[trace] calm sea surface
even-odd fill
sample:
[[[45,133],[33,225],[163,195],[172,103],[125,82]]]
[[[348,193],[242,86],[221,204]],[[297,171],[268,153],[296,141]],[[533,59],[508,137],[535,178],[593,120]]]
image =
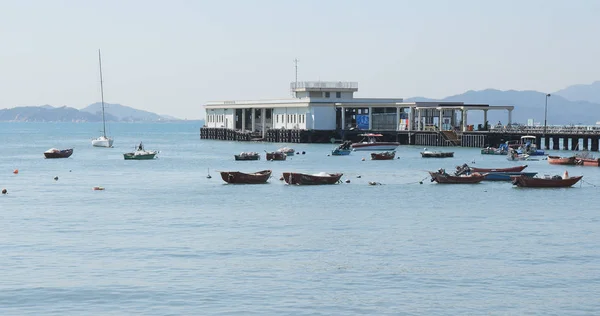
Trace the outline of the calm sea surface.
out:
[[[425,172],[471,162],[480,167],[503,167],[520,164],[498,156],[481,156],[478,149],[453,148],[455,159],[420,159],[421,147],[401,146],[394,161],[369,161],[367,152],[356,152],[346,157],[327,157],[333,145],[252,143],[199,140],[199,123],[145,124],[110,124],[110,134],[115,137],[115,149],[92,148],[91,139],[99,135],[99,124],[51,123],[1,123],[0,186],[9,192],[0,196],[0,315],[383,315],[600,315],[600,168],[551,166],[545,161],[529,161],[527,170],[547,174],[584,175],[584,182],[568,189],[519,189],[506,182],[456,186],[431,183]],[[283,171],[340,172],[352,182],[331,186],[288,186],[278,180]],[[232,155],[239,152],[273,150],[286,145],[307,153],[282,162],[235,162]],[[225,185],[217,170],[257,171],[272,168],[274,176],[267,185]],[[147,149],[161,150],[158,159],[151,161],[124,161],[122,154],[133,149],[142,140]],[[66,159],[43,159],[44,150],[74,147],[73,157]],[[105,191],[93,191],[93,186],[104,186]],[[368,186],[369,180],[383,184]],[[558,156],[571,153],[554,151]]]

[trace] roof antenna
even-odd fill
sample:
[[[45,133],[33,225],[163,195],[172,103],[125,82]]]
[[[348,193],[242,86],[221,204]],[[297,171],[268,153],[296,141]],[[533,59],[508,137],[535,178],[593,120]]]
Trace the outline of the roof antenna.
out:
[[[291,95],[295,96],[296,95],[296,91],[298,88],[298,64],[299,60],[296,58],[294,59],[295,71],[295,80],[294,91],[292,91],[293,94]]]

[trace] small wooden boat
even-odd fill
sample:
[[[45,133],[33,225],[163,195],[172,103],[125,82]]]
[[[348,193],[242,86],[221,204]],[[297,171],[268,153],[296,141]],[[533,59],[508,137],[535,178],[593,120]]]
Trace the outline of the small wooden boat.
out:
[[[266,155],[266,159],[269,161],[282,161],[286,160],[287,156],[285,153],[281,152],[267,152]]]
[[[600,167],[600,158],[578,158],[577,157],[576,162],[577,165],[588,166]]]
[[[454,152],[445,152],[429,151],[425,151],[420,153],[423,159],[424,158],[445,158],[452,157],[454,156]]]
[[[462,166],[465,167],[465,166],[469,168],[471,172],[481,172],[479,173],[486,172],[520,172],[525,169],[528,165],[524,165],[512,167],[504,168],[481,168],[465,165]],[[459,168],[461,167],[456,167]]]
[[[485,174],[484,181],[511,181],[511,176],[518,176],[533,177],[538,173],[536,172],[491,172]]]
[[[560,165],[576,165],[576,156],[566,157],[552,156],[548,156],[548,162],[549,164]]]
[[[126,153],[124,155],[124,159],[127,160],[150,160],[155,158],[156,154],[158,154],[158,151],[153,151],[145,150],[143,145],[144,144],[140,143],[134,152]]]
[[[453,176],[446,173],[444,169],[441,169],[436,172],[428,172],[431,176],[431,182],[436,182],[440,184],[471,184],[478,183],[484,180],[485,174],[476,173],[472,173],[468,175]]]
[[[295,150],[291,148],[287,147],[285,147],[278,149],[277,152],[285,153],[288,156],[293,156],[295,154]]]
[[[244,173],[236,171],[224,171],[220,172],[222,179],[226,182],[232,184],[262,184],[267,182],[271,175],[271,170],[265,170],[254,173]]]
[[[538,188],[565,187],[569,187],[575,184],[581,180],[583,176],[570,177],[564,178],[560,176],[547,177],[543,178],[531,177],[527,177],[520,175],[516,176],[511,176],[512,184],[521,187],[534,187]]]
[[[395,151],[392,151],[390,152],[371,153],[370,155],[372,160],[393,160],[395,157]]]
[[[238,161],[245,161],[256,160],[260,160],[260,154],[259,154],[255,152],[243,152],[238,155],[234,155],[235,160]]]
[[[335,184],[339,182],[343,174],[341,173],[334,173],[332,174],[328,173],[308,174],[288,172],[283,172],[283,178],[286,183],[290,184],[305,185],[318,185]]]
[[[73,148],[61,150],[54,148],[52,148],[44,152],[44,156],[49,159],[52,158],[67,158],[71,156],[73,152]]]

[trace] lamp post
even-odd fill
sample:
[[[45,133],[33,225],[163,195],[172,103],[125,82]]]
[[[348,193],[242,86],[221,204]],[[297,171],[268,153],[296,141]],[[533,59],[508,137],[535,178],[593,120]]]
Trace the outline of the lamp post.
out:
[[[544,138],[546,137],[547,121],[547,111],[548,97],[551,97],[551,94],[546,94],[545,101],[545,105],[544,122],[543,136]]]

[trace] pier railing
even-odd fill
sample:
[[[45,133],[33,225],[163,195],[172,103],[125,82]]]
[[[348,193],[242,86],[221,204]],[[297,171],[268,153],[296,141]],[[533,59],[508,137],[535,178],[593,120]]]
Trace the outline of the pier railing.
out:
[[[554,134],[577,135],[581,134],[590,135],[600,135],[600,126],[575,126],[571,125],[559,126],[554,125],[552,126],[546,126],[546,134]],[[525,133],[533,135],[544,135],[544,126],[534,126],[512,125],[509,126],[491,126],[489,130],[490,133]]]
[[[326,89],[358,89],[358,82],[336,82],[314,81],[306,81],[302,82],[293,82],[289,85],[292,90],[299,89],[313,89],[317,88]]]

